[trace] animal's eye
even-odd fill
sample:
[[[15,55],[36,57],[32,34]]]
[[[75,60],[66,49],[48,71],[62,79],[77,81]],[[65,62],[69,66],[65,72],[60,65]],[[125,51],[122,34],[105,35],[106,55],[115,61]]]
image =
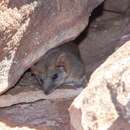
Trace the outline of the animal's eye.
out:
[[[52,80],[56,80],[58,78],[58,74],[57,73],[52,76]]]
[[[44,82],[43,79],[39,78],[39,82],[42,83]]]

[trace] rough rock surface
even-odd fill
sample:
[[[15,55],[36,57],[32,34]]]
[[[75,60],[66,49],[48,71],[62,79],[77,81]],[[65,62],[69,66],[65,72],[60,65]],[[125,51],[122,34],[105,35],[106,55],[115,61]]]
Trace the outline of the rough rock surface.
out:
[[[74,1],[66,0],[18,0],[20,1],[14,0],[2,0],[0,3],[0,93],[5,91],[16,83],[20,77],[24,72],[26,70],[43,55],[50,49],[62,43],[73,39],[80,34],[80,33],[86,26],[88,22],[88,19],[90,15],[92,10],[104,0],[72,0]]]
[[[61,101],[55,101],[55,102],[47,100],[43,100],[41,101],[28,104],[21,104],[14,106],[8,108],[0,109],[0,130],[69,130],[70,128],[69,123],[69,119],[68,108],[72,101],[71,99],[63,102]]]
[[[130,116],[129,112],[130,110],[129,104],[130,102],[129,98],[130,92],[130,35],[128,34],[123,36],[119,39],[115,41],[113,41],[113,45],[116,42],[120,42],[120,44],[125,44],[120,48],[118,49],[93,73],[87,86],[83,91],[74,101],[70,108],[70,112],[72,129],[73,130],[117,130],[121,129],[126,130],[130,129],[130,125],[127,124],[127,121],[129,122]],[[114,128],[111,128],[115,126],[113,125],[121,118],[125,119],[125,121],[124,121],[127,125],[125,127],[119,123],[118,127]]]
[[[105,59],[109,56],[118,48],[122,45],[120,42],[116,42],[114,43],[112,42],[120,38],[121,36],[126,34],[130,29],[129,30],[130,22],[130,12],[128,16],[107,11],[103,11],[96,19],[91,22],[87,31],[82,34],[86,37],[81,41],[80,48],[81,54],[86,67],[86,73],[88,77],[89,77],[92,72],[103,63]]]

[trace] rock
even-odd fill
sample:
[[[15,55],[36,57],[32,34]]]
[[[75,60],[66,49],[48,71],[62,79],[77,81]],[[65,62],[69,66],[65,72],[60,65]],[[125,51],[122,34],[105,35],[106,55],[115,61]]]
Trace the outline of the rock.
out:
[[[130,129],[130,125],[128,125],[128,124],[130,117],[129,111],[130,109],[129,105],[130,99],[129,101],[130,89],[130,57],[130,35],[128,34],[127,34],[123,36],[119,39],[112,42],[115,44],[115,42],[119,42],[119,44],[123,44],[120,48],[115,51],[111,56],[109,56],[107,60],[93,73],[87,86],[79,96],[75,99],[70,108],[70,114],[72,130],[117,130],[121,129],[126,130]],[[121,123],[119,122],[124,121]]]
[[[101,15],[96,18],[91,22],[89,27],[87,30],[87,32],[84,32],[84,36],[85,34],[86,36],[82,41],[80,45],[80,49],[83,61],[84,61],[86,68],[86,73],[88,77],[89,77],[92,72],[104,62],[107,57],[111,55],[114,51],[122,45],[118,42],[115,42],[113,45],[113,41],[117,40],[118,39],[123,35],[125,35],[128,31],[129,33],[130,20],[130,16],[123,16],[119,14],[103,11]]]
[[[72,89],[57,89],[52,93],[48,95],[46,95],[42,92],[44,91],[40,89],[38,89],[38,86],[16,86],[16,87],[9,91],[5,94],[0,96],[0,107],[7,107],[18,104],[22,103],[26,103],[35,102],[41,100],[49,100],[54,101],[61,100],[63,101],[74,98],[79,95],[80,91],[81,93],[82,88],[74,89],[76,90]]]
[[[104,0],[76,0],[72,1],[68,0],[63,1],[55,0],[40,0],[34,1],[22,0],[16,1],[18,0],[2,0],[0,3],[0,93],[4,92],[8,89],[15,85],[18,80],[25,71],[50,49],[70,40],[72,40],[80,34],[86,26],[88,22],[88,19],[93,9]]]
[[[130,5],[130,1],[128,0],[118,0],[114,1],[112,0],[106,0],[104,3],[104,9],[107,10],[114,11],[112,12],[122,13],[126,12]]]
[[[41,101],[28,104],[23,104],[15,105],[11,107],[7,108],[0,108],[0,129],[3,130],[68,130],[70,129],[69,120],[69,115],[68,110],[67,110],[72,101],[72,100],[73,99],[62,102],[64,101],[55,101],[55,102],[47,100],[43,100]]]

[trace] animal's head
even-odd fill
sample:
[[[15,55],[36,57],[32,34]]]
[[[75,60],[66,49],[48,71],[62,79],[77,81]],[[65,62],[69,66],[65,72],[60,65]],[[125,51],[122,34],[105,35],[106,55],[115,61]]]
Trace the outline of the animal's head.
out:
[[[68,75],[68,68],[67,68],[69,63],[67,61],[66,56],[63,52],[63,54],[59,55],[56,60],[55,62],[49,62],[52,64],[45,64],[41,62],[40,64],[40,62],[33,66],[32,69],[33,72],[40,85],[44,91],[45,94],[48,94],[52,92],[57,88],[64,84],[65,81]],[[50,61],[52,59],[51,57]]]

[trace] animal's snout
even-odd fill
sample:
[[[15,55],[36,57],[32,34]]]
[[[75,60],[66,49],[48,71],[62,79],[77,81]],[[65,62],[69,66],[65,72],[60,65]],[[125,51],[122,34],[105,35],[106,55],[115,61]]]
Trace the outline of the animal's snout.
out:
[[[47,95],[51,93],[53,91],[55,87],[54,88],[54,84],[50,79],[46,79],[43,85],[42,84],[42,88],[45,94]]]
[[[53,87],[49,87],[47,88],[43,88],[44,93],[47,95],[53,92],[54,91]]]

